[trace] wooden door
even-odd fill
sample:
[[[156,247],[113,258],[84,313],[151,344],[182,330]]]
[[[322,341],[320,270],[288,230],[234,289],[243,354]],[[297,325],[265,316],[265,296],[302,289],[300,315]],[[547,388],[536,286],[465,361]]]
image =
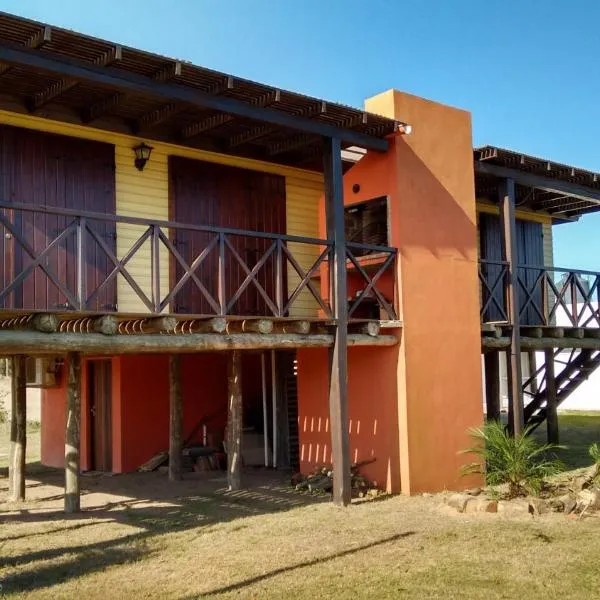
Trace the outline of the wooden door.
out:
[[[115,214],[114,146],[106,144],[7,126],[0,126],[0,190],[2,201],[51,208],[64,208],[108,214]],[[66,216],[14,210],[4,210],[11,218],[17,233],[37,257],[62,233],[60,241],[45,256],[43,263],[61,285],[62,290],[43,268],[37,266],[14,292],[0,303],[0,307],[22,309],[74,309],[73,302],[76,298],[77,256],[77,234],[75,228],[68,229],[75,219]],[[84,290],[86,298],[105,280],[113,265],[104,251],[89,233],[85,231],[84,278]],[[3,236],[0,261],[11,270],[6,271],[2,282],[3,288],[35,260],[17,239],[0,226]],[[112,281],[86,308],[91,311],[115,310],[116,302],[116,285]],[[115,225],[89,219],[88,224],[114,253],[116,245]]]
[[[284,234],[286,226],[285,195],[285,179],[280,176],[227,166],[176,157],[170,157],[170,187],[171,219],[176,222]],[[182,230],[172,232],[176,249],[189,265],[215,237],[215,234]],[[272,244],[270,240],[228,234],[227,239],[235,251],[251,270]],[[180,313],[213,314],[214,310],[193,281],[188,281],[175,299],[175,310]],[[251,284],[231,308],[228,314],[247,315],[271,315],[267,305],[255,286]],[[216,245],[195,272],[215,301],[218,296],[218,248]],[[226,298],[230,300],[247,276],[231,249],[225,250]],[[273,254],[260,270],[257,278],[270,299],[275,299],[275,258]],[[172,261],[172,284],[179,280],[184,271],[179,262]]]
[[[90,426],[91,437],[90,442],[91,457],[90,466],[91,470],[104,471],[112,471],[112,423],[111,360],[94,360],[88,362],[88,394]]]

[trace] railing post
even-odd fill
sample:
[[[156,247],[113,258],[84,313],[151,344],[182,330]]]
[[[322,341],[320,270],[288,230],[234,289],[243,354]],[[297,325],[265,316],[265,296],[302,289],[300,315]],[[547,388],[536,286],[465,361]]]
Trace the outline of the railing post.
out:
[[[504,259],[508,264],[508,283],[507,288],[509,322],[511,326],[510,345],[507,368],[509,400],[512,418],[510,424],[512,432],[515,436],[522,431],[524,426],[521,356],[520,325],[520,309],[518,299],[518,273],[517,268],[518,258],[516,234],[515,199],[515,181],[509,178],[500,183],[499,190],[499,200],[502,222],[502,236]]]
[[[278,316],[283,318],[284,302],[283,267],[283,247],[282,249],[283,241],[277,238],[276,243],[275,265],[276,275],[276,303]]]
[[[218,235],[218,245],[219,249],[218,260],[218,274],[217,272],[218,280],[217,284],[218,286],[218,297],[220,310],[219,313],[220,316],[225,316],[227,303],[226,299],[225,262],[225,234],[221,232]]]
[[[568,280],[570,284],[571,292],[571,320],[574,327],[578,327],[578,319],[577,296],[577,286],[576,282],[577,274],[572,272],[568,275]]]
[[[161,301],[160,278],[160,226],[156,224],[152,224],[152,253],[151,257],[152,275],[152,300],[154,307],[154,312],[159,313],[161,312]]]
[[[85,217],[79,217],[77,224],[77,297],[77,305],[76,309],[79,311],[84,311],[86,306],[85,271],[85,259],[86,255],[85,240],[85,234],[87,225]]]

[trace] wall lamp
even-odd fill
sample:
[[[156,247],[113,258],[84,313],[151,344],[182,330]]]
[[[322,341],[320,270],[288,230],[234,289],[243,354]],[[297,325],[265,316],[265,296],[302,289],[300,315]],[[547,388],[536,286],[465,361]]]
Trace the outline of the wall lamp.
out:
[[[135,159],[134,163],[136,168],[141,172],[144,168],[151,155],[153,148],[142,142],[138,145],[133,148],[135,155]]]

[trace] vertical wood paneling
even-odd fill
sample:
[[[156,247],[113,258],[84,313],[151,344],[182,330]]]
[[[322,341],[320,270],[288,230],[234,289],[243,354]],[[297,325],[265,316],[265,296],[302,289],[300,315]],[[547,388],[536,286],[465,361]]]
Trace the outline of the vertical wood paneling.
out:
[[[3,200],[51,208],[76,208],[103,213],[115,213],[114,151],[111,145],[38,132],[9,126],[0,126],[3,152]],[[37,267],[23,282],[21,291],[5,303],[6,307],[33,309],[55,309],[67,305],[67,298],[56,286],[41,268]],[[50,243],[72,223],[74,219],[40,213],[18,212],[18,229],[36,255],[44,251]],[[44,263],[75,297],[76,293],[77,256],[76,234],[74,230],[46,254]],[[105,280],[109,269],[107,256],[88,235],[84,258],[86,277],[82,285],[85,297]],[[12,238],[10,244],[15,266],[7,276],[11,279],[35,260]],[[89,306],[89,310],[112,310],[116,302],[115,286],[108,285]],[[100,237],[109,240],[112,227],[101,222],[89,222]]]

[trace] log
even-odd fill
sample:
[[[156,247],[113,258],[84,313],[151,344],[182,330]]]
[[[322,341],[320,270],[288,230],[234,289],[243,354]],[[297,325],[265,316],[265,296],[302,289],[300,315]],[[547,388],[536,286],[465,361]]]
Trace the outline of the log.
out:
[[[220,317],[216,317],[205,321],[200,321],[193,325],[193,329],[194,333],[225,333],[227,326],[227,322],[225,318]]]
[[[485,323],[481,325],[481,329],[482,335],[489,336],[500,337],[502,332],[501,328],[494,324],[489,323]]]
[[[118,333],[118,321],[116,317],[111,315],[103,315],[103,316],[96,318],[93,323],[93,331],[105,335],[114,335]]]
[[[310,321],[304,320],[294,321],[284,322],[282,328],[282,333],[292,334],[296,334],[305,335],[309,334],[311,329],[311,325]]]
[[[585,338],[589,338],[600,339],[600,328],[596,327],[597,328],[585,328],[584,331],[584,336]]]
[[[21,502],[25,500],[26,431],[26,357],[21,355],[12,358],[12,402],[11,425],[11,443],[9,469],[9,500],[13,502]]]
[[[538,338],[542,338],[543,331],[541,327],[522,326],[521,329],[522,336],[527,337]]]
[[[373,321],[362,323],[356,325],[352,325],[350,326],[353,333],[357,333],[367,335],[373,337],[378,337],[380,330],[380,323]]]
[[[42,313],[33,315],[30,324],[31,328],[37,331],[47,333],[53,333],[58,330],[59,320],[58,316],[54,314]]]
[[[242,432],[242,389],[241,378],[242,374],[241,365],[241,356],[239,351],[232,351],[228,356],[228,410],[227,433],[227,462],[228,488],[232,491],[241,489],[241,454]]]
[[[30,354],[38,356],[64,354],[70,352],[79,352],[98,355],[108,355],[168,353],[188,353],[252,349],[257,350],[332,347],[334,337],[330,334],[313,334],[306,336],[295,334],[231,334],[227,335],[215,334],[163,335],[125,335],[107,336],[100,334],[82,334],[66,333],[44,334],[32,331],[10,330],[0,330],[0,355]],[[348,334],[348,346],[394,346],[399,342],[395,335],[381,335],[375,338],[360,334]],[[580,340],[594,342],[600,346],[597,340]]]
[[[143,328],[145,332],[150,333],[157,333],[172,332],[175,328],[177,324],[177,318],[173,317],[166,316],[162,317],[157,317],[148,319],[148,321],[144,323]]]
[[[544,329],[544,335],[545,337],[556,338],[563,338],[565,334],[564,328],[562,327],[548,327]]]
[[[80,430],[81,408],[81,355],[77,352],[70,352],[67,357],[67,367],[68,371],[67,386],[66,424],[65,445],[65,484],[64,507],[65,513],[79,512],[80,508]]]
[[[575,327],[573,328],[566,328],[565,331],[565,337],[580,339],[583,339],[585,335],[584,328],[579,327]]]
[[[168,475],[170,481],[175,481],[181,479],[182,445],[183,413],[183,408],[181,384],[181,356],[176,354],[169,355],[169,385],[170,407],[169,453],[169,464]]]
[[[241,331],[245,333],[251,333],[270,334],[273,329],[273,321],[266,319],[259,319],[255,320],[243,320],[241,327]]]

